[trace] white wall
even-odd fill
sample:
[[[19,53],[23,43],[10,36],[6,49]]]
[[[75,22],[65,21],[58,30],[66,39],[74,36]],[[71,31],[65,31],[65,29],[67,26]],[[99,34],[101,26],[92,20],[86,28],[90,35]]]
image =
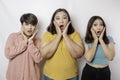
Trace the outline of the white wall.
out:
[[[120,78],[119,73],[120,75],[119,67],[120,69],[120,56],[119,51],[120,45],[120,36],[117,34],[120,34],[119,28],[120,26],[120,0],[0,0],[0,80],[6,80],[5,78],[7,66],[8,64],[8,60],[5,58],[4,53],[5,42],[6,42],[8,36],[11,32],[15,32],[20,30],[20,24],[19,20],[20,16],[24,13],[30,12],[35,14],[38,17],[39,21],[39,26],[40,31],[38,36],[41,38],[46,29],[46,28],[50,22],[51,17],[54,11],[58,8],[63,8],[67,9],[70,14],[72,21],[73,25],[74,25],[76,30],[80,32],[82,39],[85,35],[85,34],[87,23],[90,17],[94,15],[99,15],[104,18],[105,22],[106,22],[107,26],[108,35],[111,35],[115,41],[116,55],[113,61],[110,62],[110,66],[112,74],[112,80],[119,80]],[[80,74],[81,76],[81,71],[84,65],[84,58],[82,57],[79,61],[80,70]]]

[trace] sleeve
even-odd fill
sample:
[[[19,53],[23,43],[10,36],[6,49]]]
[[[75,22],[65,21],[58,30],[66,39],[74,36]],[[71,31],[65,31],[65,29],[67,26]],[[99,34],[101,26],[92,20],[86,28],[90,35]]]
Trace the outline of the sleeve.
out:
[[[92,47],[93,43],[86,43],[85,41],[85,37],[82,41],[84,46],[85,45],[87,45],[90,49]]]
[[[82,39],[82,43],[85,45],[86,44],[85,39]]]
[[[8,59],[12,59],[17,56],[18,54],[20,54],[25,51],[27,47],[27,43],[24,40],[21,39],[21,40],[18,39],[19,38],[18,35],[15,34],[15,33],[12,34],[8,37],[8,40],[7,39],[6,46],[5,46],[5,55]],[[17,40],[16,40],[17,39]]]
[[[108,38],[110,42],[111,43],[115,43],[112,37],[110,36],[108,36]]]
[[[48,42],[52,41],[51,40],[50,34],[51,35],[49,32],[45,32],[45,33],[42,38],[41,43]]]
[[[40,52],[40,39],[36,40],[34,43],[32,39],[28,44],[28,50],[32,57],[35,63],[39,63],[42,59]]]
[[[77,32],[74,33],[73,41],[77,43],[82,43],[82,40],[80,34]]]

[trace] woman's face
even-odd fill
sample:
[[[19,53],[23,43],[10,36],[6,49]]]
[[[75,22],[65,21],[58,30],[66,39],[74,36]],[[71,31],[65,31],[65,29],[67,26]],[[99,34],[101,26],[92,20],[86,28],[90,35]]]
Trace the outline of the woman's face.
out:
[[[23,21],[22,28],[23,32],[27,37],[31,37],[33,34],[35,30],[36,26],[30,25],[32,24],[28,24],[24,22]]]
[[[63,11],[56,13],[54,20],[58,25],[60,28],[63,33],[63,29],[64,31],[66,24],[67,26],[68,20],[68,15]]]
[[[100,36],[102,32],[104,27],[103,24],[102,20],[100,19],[96,19],[93,24],[92,27],[92,28],[95,32],[98,38]]]

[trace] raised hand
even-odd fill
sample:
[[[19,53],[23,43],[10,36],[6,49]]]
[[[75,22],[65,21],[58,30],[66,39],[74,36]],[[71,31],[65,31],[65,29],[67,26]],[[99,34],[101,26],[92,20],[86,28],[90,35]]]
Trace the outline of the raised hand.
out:
[[[58,24],[54,21],[53,23],[54,23],[56,30],[58,35],[62,36],[62,33],[60,29]]]
[[[29,41],[33,39],[36,35],[38,31],[38,29],[36,29],[33,34],[28,40]]]
[[[91,28],[91,32],[94,39],[94,40],[98,40],[98,38],[94,30]]]
[[[23,39],[27,42],[28,42],[28,38],[27,37],[23,32],[23,28],[21,26],[21,33],[23,37]]]
[[[105,28],[103,28],[103,30],[99,38],[99,40],[102,40],[103,39],[104,31],[105,33]]]
[[[63,36],[67,34],[68,28],[71,22],[72,21],[69,21],[66,26],[63,32]]]

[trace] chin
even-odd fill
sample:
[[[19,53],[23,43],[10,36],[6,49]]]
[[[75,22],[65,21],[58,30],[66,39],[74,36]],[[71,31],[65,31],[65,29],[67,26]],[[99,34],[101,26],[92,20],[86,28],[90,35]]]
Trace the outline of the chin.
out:
[[[27,34],[28,37],[31,37],[33,35],[31,34]]]
[[[63,30],[60,31],[63,32]]]
[[[100,37],[100,35],[97,35],[97,37]]]

